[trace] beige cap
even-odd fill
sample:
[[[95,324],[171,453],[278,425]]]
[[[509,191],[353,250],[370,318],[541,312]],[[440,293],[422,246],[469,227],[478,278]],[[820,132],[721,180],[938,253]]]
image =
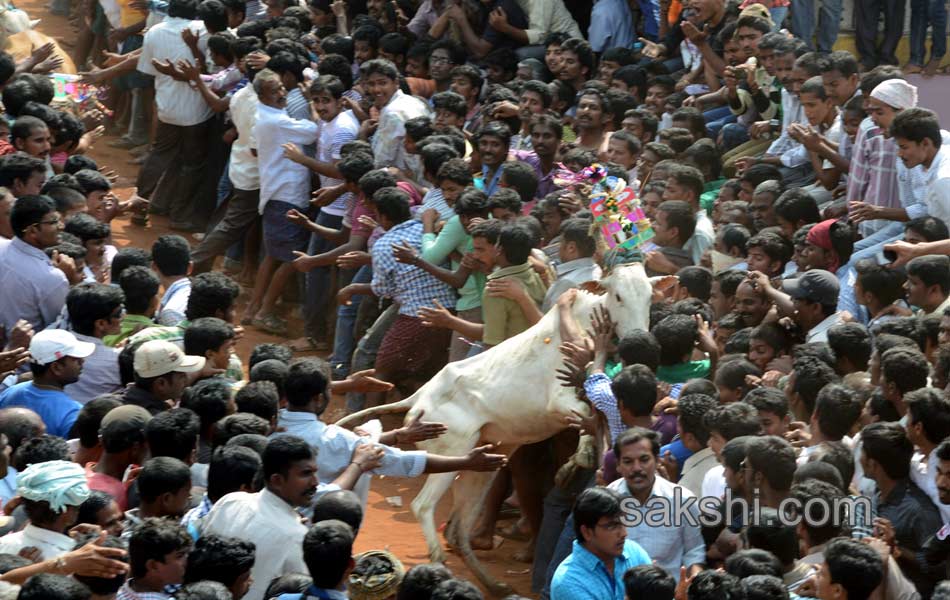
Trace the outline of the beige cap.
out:
[[[135,373],[139,376],[145,378],[152,378],[174,372],[190,373],[200,371],[204,366],[206,361],[204,357],[185,355],[180,348],[171,342],[160,340],[154,340],[144,343],[135,350],[133,364]]]

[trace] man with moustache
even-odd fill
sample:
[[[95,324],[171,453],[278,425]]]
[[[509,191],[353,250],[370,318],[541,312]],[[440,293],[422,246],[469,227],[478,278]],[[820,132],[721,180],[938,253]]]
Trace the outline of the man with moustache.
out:
[[[693,576],[704,568],[706,550],[699,524],[699,508],[697,504],[690,505],[688,511],[692,516],[692,522],[684,518],[682,523],[664,523],[646,522],[652,506],[661,507],[665,501],[674,506],[677,501],[685,505],[694,495],[688,490],[659,476],[657,470],[660,444],[657,432],[634,426],[618,437],[614,444],[614,451],[617,458],[617,471],[623,477],[607,486],[627,499],[622,503],[628,518],[634,517],[630,511],[636,511],[643,518],[638,524],[627,527],[627,538],[636,542],[648,553],[654,563],[678,580],[681,567],[686,567],[688,575]],[[681,495],[679,500],[675,497],[677,487]]]
[[[382,451],[370,444],[359,445],[354,451],[350,463],[332,484],[319,484],[315,452],[307,442],[297,436],[282,436],[271,440],[262,454],[264,489],[258,493],[234,492],[219,499],[205,518],[201,531],[202,535],[213,534],[245,540],[255,544],[255,562],[251,574],[253,583],[245,597],[251,599],[263,598],[267,588],[275,577],[287,573],[307,573],[302,550],[304,536],[308,529],[296,511],[297,507],[309,507],[318,493],[340,489],[351,489],[361,475],[378,467],[382,456]]]
[[[31,116],[21,116],[16,119],[11,128],[11,141],[17,150],[27,155],[44,161],[47,178],[54,175],[49,159],[51,148],[51,134],[46,124],[38,118]]]
[[[560,119],[549,114],[536,114],[530,120],[529,132],[531,141],[531,150],[517,150],[510,154],[512,159],[529,164],[534,169],[538,179],[538,184],[534,198],[541,199],[559,189],[554,180],[556,169],[556,158],[562,138],[563,128]],[[533,205],[522,207],[525,213],[529,212]]]

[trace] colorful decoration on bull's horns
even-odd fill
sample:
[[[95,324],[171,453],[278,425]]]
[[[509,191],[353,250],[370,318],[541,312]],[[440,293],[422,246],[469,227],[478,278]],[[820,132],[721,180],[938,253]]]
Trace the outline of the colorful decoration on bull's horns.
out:
[[[589,193],[589,205],[594,221],[598,225],[609,248],[637,248],[645,252],[654,248],[654,244],[650,241],[655,235],[650,222],[642,208],[636,194],[624,179],[606,175],[606,169],[597,163],[585,170],[590,171],[588,180],[598,178]],[[587,175],[583,170],[580,176]]]

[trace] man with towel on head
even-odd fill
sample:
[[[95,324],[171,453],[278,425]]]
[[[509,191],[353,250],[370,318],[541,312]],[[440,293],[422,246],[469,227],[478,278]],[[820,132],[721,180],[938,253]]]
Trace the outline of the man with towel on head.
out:
[[[33,547],[39,550],[41,560],[51,560],[74,550],[75,542],[68,534],[68,530],[75,525],[80,504],[89,497],[90,493],[83,468],[77,464],[68,461],[56,460],[31,465],[17,475],[17,493],[23,500],[23,505],[30,522],[23,530],[0,537],[0,553],[17,555],[23,548]]]

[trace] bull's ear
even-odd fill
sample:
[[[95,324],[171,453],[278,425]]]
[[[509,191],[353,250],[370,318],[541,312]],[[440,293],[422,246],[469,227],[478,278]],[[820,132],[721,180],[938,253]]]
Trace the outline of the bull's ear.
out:
[[[678,278],[675,276],[665,275],[667,276],[659,276],[648,278],[653,288],[654,292],[664,292],[668,290],[673,286],[678,283]]]
[[[606,289],[600,281],[595,281],[591,280],[591,281],[584,282],[579,285],[578,288],[587,292],[597,295],[602,295],[606,293]]]

